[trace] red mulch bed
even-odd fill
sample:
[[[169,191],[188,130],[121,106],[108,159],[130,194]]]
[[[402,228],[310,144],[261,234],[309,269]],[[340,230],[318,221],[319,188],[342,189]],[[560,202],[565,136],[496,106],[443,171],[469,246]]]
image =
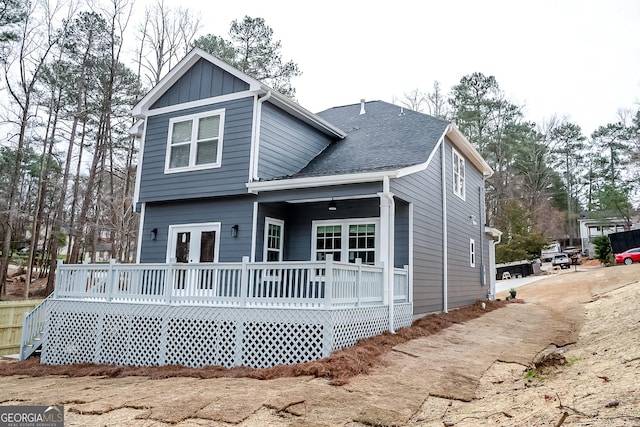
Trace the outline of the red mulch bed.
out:
[[[510,303],[523,301],[516,299],[508,301],[484,301],[485,309],[481,300],[472,305],[448,312],[430,315],[417,320],[409,327],[400,329],[394,334],[387,332],[381,335],[361,340],[354,346],[333,352],[328,357],[314,361],[291,365],[280,365],[269,368],[257,369],[246,367],[225,368],[218,366],[208,366],[200,368],[191,368],[175,365],[156,367],[140,367],[86,364],[62,365],[42,365],[38,357],[32,357],[25,361],[0,363],[0,376],[18,375],[35,376],[59,375],[72,377],[89,376],[111,377],[142,376],[157,379],[173,377],[218,378],[225,377],[238,378],[243,377],[263,380],[286,377],[303,376],[310,376],[329,379],[332,385],[342,385],[348,383],[349,379],[360,374],[366,374],[381,361],[381,357],[395,346],[410,340],[431,335],[453,325],[477,318],[488,312],[501,308]]]

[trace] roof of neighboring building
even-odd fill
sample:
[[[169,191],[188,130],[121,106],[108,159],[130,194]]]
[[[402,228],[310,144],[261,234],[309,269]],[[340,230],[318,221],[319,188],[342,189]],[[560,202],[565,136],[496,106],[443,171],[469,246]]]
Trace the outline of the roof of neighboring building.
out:
[[[361,103],[332,108],[316,114],[341,129],[348,135],[344,138],[331,144],[293,178],[299,177],[393,170],[426,162],[429,156],[449,126],[448,121],[413,111],[382,101],[372,101],[364,103],[364,114],[361,114]]]

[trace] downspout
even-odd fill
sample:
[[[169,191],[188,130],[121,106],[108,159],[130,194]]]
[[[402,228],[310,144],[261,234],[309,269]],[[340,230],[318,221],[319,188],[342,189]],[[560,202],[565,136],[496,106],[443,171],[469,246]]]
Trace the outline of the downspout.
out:
[[[480,246],[480,280],[481,286],[486,285],[486,277],[484,261],[484,231],[483,198],[484,178],[483,180],[483,185],[478,187],[478,194],[479,198],[478,207],[479,238]]]
[[[447,228],[448,224],[447,217],[447,203],[446,199],[447,195],[446,182],[446,152],[445,148],[446,144],[444,139],[441,148],[441,167],[442,211],[442,215],[443,251],[443,312],[448,313],[448,238],[447,236],[448,232]]]
[[[493,262],[492,267],[490,273],[491,274],[490,281],[489,300],[495,300],[496,296],[495,287],[495,280],[496,282],[495,276],[496,274],[494,270],[495,268],[495,262]],[[498,240],[493,240],[491,241],[493,252],[493,260],[495,260],[495,247],[501,243],[502,231],[498,235]]]
[[[249,182],[259,181],[258,170],[259,151],[260,141],[260,135],[262,108],[262,104],[266,101],[271,98],[273,92],[269,91],[263,97],[259,97],[256,103],[256,114],[254,115],[253,130],[253,148],[250,161],[250,173]]]
[[[381,237],[386,237],[387,241],[386,249],[386,253],[381,253],[383,262],[384,262],[383,281],[385,285],[385,301],[388,305],[389,309],[388,329],[391,333],[395,333],[394,318],[394,302],[395,298],[394,293],[394,249],[395,243],[394,236],[395,206],[394,195],[390,191],[390,184],[389,177],[385,175],[383,179],[383,192],[379,193],[381,214]]]

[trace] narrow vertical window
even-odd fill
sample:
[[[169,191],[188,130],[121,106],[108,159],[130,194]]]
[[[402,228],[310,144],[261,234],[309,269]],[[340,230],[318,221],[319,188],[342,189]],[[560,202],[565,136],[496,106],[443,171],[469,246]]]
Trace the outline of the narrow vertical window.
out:
[[[463,199],[465,199],[465,161],[463,157],[457,152],[453,149],[453,190],[454,194],[458,196]]]
[[[475,243],[474,239],[470,239],[469,248],[469,255],[470,265],[471,267],[475,267],[476,261],[476,252]]]
[[[268,262],[279,262],[283,260],[283,245],[284,221],[271,218],[266,218],[265,223],[264,260]]]

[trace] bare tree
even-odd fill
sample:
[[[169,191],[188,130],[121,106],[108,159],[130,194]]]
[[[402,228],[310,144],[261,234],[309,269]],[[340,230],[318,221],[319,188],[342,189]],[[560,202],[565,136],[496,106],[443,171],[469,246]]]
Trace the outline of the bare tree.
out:
[[[6,87],[12,102],[16,109],[14,113],[19,129],[15,160],[9,187],[9,194],[7,204],[8,216],[2,248],[2,256],[0,260],[0,296],[6,292],[5,287],[14,223],[18,214],[16,210],[16,194],[21,176],[22,159],[27,137],[26,132],[30,123],[34,122],[33,105],[35,104],[36,86],[43,68],[53,47],[58,41],[57,34],[54,30],[54,23],[59,10],[44,0],[32,2],[26,18],[20,25],[20,40],[10,49],[3,49],[0,59],[2,63]]]
[[[415,87],[414,89],[409,92],[405,92],[399,102],[402,106],[406,107],[411,110],[418,112],[422,112],[423,110],[422,105],[425,104],[427,99],[425,94]]]
[[[199,14],[195,14],[184,8],[179,7],[174,9],[165,4],[165,0],[159,0],[151,6],[146,8],[143,20],[136,30],[139,44],[136,54],[138,69],[138,75],[141,79],[143,71],[146,82],[153,86],[185,55],[191,47],[196,35],[201,27],[201,18]]]
[[[434,81],[433,86],[431,92],[427,92],[425,101],[427,106],[427,113],[432,116],[439,117],[445,119],[449,116],[448,103],[448,99],[446,95],[442,91],[440,87],[440,83],[438,81]]]

